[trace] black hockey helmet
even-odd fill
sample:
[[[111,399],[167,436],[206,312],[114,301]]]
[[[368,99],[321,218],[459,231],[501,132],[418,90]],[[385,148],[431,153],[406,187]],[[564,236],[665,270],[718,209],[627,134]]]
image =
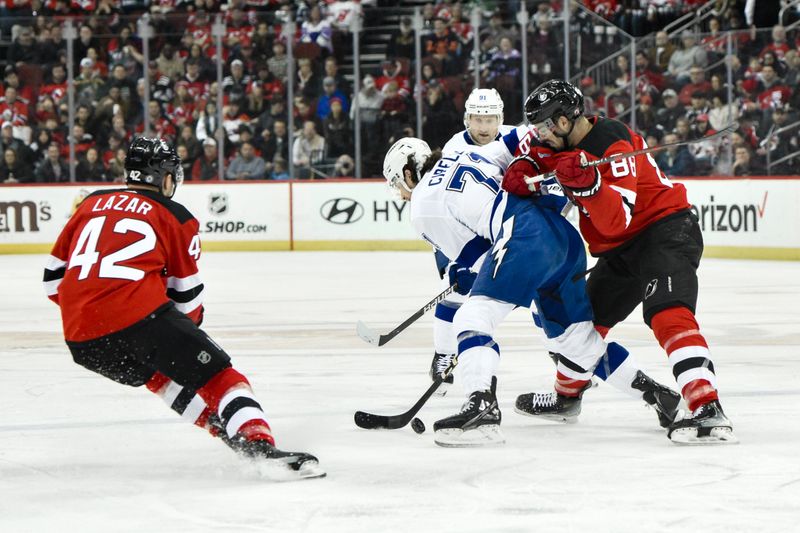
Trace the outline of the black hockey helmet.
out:
[[[180,158],[173,147],[169,146],[164,140],[154,138],[138,137],[133,140],[128,150],[125,160],[126,180],[127,184],[139,184],[156,186],[163,191],[163,183],[167,174],[172,174],[175,182],[175,189],[183,180],[183,171]]]
[[[584,113],[584,100],[582,92],[569,82],[562,80],[550,80],[537,87],[527,98],[524,106],[526,118],[530,124],[534,125],[544,123],[550,119],[554,124],[558,118],[563,115],[571,122]]]

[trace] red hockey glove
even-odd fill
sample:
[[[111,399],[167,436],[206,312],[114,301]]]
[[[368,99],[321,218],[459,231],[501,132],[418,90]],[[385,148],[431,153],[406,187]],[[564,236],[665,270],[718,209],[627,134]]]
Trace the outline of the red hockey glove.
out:
[[[502,183],[503,188],[510,193],[522,196],[529,196],[533,193],[538,192],[541,182],[529,184],[525,181],[525,177],[533,177],[541,174],[540,168],[534,159],[525,155],[517,157],[510,163],[505,172]]]
[[[599,190],[601,182],[599,171],[594,167],[586,167],[587,159],[584,151],[569,157],[564,157],[559,160],[556,169],[556,178],[562,186],[571,196],[578,197],[586,197],[594,195]]]

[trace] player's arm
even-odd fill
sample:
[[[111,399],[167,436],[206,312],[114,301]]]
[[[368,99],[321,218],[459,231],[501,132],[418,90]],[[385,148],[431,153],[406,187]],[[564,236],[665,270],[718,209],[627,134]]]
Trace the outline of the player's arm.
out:
[[[480,264],[480,260],[491,247],[490,240],[475,233],[452,217],[432,216],[419,216],[414,218],[414,226],[420,235],[451,261],[446,270],[445,275],[456,265],[456,269],[463,268],[478,270]]]
[[[171,238],[169,243],[165,243],[167,247],[167,258],[166,275],[167,295],[175,304],[177,309],[187,315],[195,324],[200,325],[203,319],[203,308],[204,286],[200,278],[197,263],[201,254],[201,246],[198,221],[192,218],[182,224],[175,221],[171,226]]]
[[[572,201],[578,205],[587,213],[596,229],[604,235],[615,235],[623,232],[628,226],[634,213],[637,193],[637,166],[639,162],[635,157],[624,157],[610,163],[592,167],[584,167],[585,163],[592,158],[582,151],[574,151],[560,158],[556,170],[556,178]],[[632,152],[635,148],[627,141],[617,141],[606,150],[604,157]]]
[[[527,154],[530,150],[530,145],[534,138],[532,131],[529,126],[524,125],[516,127],[498,140],[492,142],[480,147],[475,147],[473,151],[494,164],[500,167],[504,171],[515,157],[520,154]]]
[[[507,165],[501,184],[502,188],[508,192],[520,196],[530,196],[539,192],[542,183],[530,184],[526,182],[525,178],[543,174],[554,169],[559,155],[540,143],[533,131],[530,127],[519,140],[513,158]],[[541,157],[543,152],[547,157]]]
[[[62,231],[53,247],[45,265],[43,277],[43,282],[46,296],[60,306],[58,289],[66,272],[66,268],[69,260],[69,248],[74,232],[75,221],[77,217],[72,216]]]

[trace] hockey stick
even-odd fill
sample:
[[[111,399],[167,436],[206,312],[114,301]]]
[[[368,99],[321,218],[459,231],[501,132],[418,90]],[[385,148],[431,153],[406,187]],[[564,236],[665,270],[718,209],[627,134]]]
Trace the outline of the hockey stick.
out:
[[[450,375],[457,363],[457,356],[454,356],[447,368],[441,374],[436,377],[431,385],[414,405],[407,411],[398,415],[377,415],[361,411],[357,411],[354,416],[355,425],[364,429],[398,429],[407,425],[415,416],[427,401],[434,393],[445,379]]]
[[[384,334],[378,334],[361,321],[357,322],[357,333],[360,338],[367,342],[378,346],[382,346],[388,342],[408,327],[452,293],[456,288],[455,283],[439,294],[409,317],[405,321],[388,333]]]
[[[722,135],[731,133],[739,128],[739,123],[735,121],[711,135],[699,138],[653,146],[630,152],[617,154],[604,158],[587,162],[583,168],[594,167],[623,159],[656,152],[672,147],[677,147],[713,139]],[[549,171],[549,172],[535,176],[523,178],[527,184],[536,184],[552,178],[556,175],[555,171]]]

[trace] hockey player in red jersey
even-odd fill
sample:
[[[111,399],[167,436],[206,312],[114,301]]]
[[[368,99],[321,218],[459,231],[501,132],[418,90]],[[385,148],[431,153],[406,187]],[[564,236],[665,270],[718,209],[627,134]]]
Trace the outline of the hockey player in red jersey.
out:
[[[684,185],[671,183],[650,154],[625,157],[627,153],[646,147],[644,139],[620,122],[612,119],[584,116],[583,95],[571,83],[553,79],[533,90],[525,104],[526,117],[539,133],[539,140],[532,140],[530,168],[516,168],[504,176],[502,187],[511,192],[530,195],[536,187],[526,184],[524,177],[553,170],[565,193],[579,209],[580,229],[592,255],[598,257],[597,265],[590,271],[587,286],[595,317],[596,328],[604,335],[642,303],[644,319],[667,354],[675,377],[692,415],[671,425],[667,434],[673,442],[697,444],[736,442],[731,423],[722,410],[717,393],[716,378],[710,352],[695,317],[698,286],[696,271],[703,251],[703,241],[697,218],[691,213]],[[587,167],[586,162],[616,156],[620,157],[596,167]]]
[[[47,296],[60,306],[66,343],[76,363],[119,383],[137,387],[143,385],[163,398],[175,412],[218,437],[239,454],[255,460],[279,464],[298,477],[317,477],[323,475],[314,456],[299,452],[285,452],[277,449],[267,421],[246,377],[233,369],[229,356],[199,327],[203,317],[203,288],[196,265],[201,252],[198,222],[184,206],[171,199],[183,176],[181,162],[174,149],[161,139],[135,138],[125,159],[127,189],[101,190],[89,195],[78,207],[57,239],[45,268],[44,281]]]

